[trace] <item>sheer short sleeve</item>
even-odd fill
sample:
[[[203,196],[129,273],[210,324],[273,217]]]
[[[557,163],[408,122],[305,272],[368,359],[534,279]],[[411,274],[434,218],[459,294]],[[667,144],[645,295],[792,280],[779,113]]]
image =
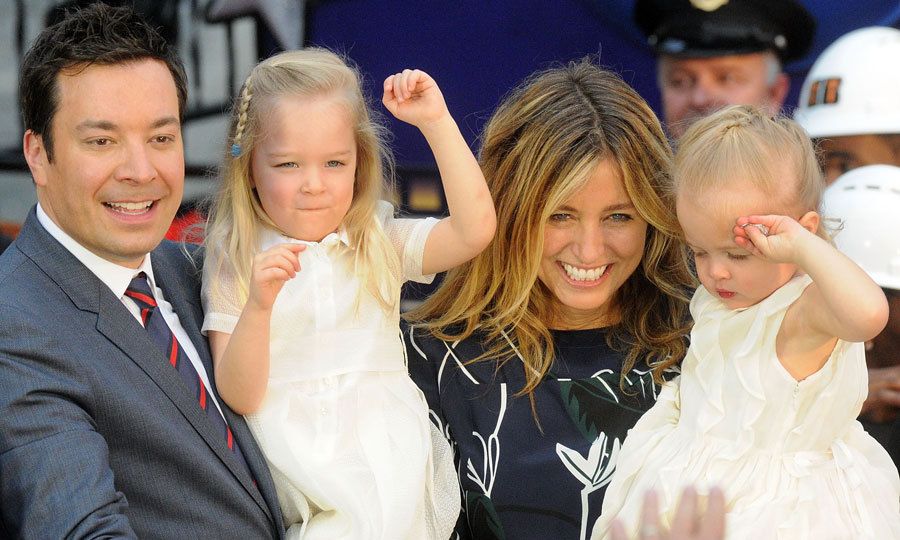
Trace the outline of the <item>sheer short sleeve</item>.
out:
[[[432,217],[421,219],[395,218],[393,206],[384,201],[379,201],[377,209],[378,218],[381,222],[389,241],[400,257],[403,282],[408,280],[423,283],[432,283],[435,274],[423,275],[422,270],[424,251],[427,239],[433,227],[440,221]]]
[[[227,258],[208,257],[204,263],[202,278],[201,295],[204,312],[204,319],[201,331],[203,335],[208,335],[209,330],[231,334],[234,330],[246,299],[241,297],[239,284],[233,267]]]

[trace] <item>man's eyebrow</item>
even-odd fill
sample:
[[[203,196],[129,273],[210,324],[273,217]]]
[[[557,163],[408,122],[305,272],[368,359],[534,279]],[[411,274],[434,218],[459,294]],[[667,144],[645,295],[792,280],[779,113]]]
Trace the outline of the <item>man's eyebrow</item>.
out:
[[[152,123],[151,126],[152,129],[157,129],[162,127],[173,126],[180,126],[180,121],[176,117],[172,116],[168,116],[159,119]]]
[[[84,131],[94,129],[109,131],[115,130],[116,125],[110,121],[100,120],[86,120],[79,123],[76,127],[76,131]]]
[[[823,153],[823,157],[825,160],[838,158],[845,159],[851,159],[855,156],[850,152],[842,150],[835,150],[833,151],[827,151]]]
[[[76,126],[76,131],[84,131],[94,129],[106,131],[113,131],[118,127],[115,123],[105,120],[84,120]],[[157,119],[150,125],[151,129],[158,129],[162,127],[181,125],[179,121],[175,116],[168,116]]]

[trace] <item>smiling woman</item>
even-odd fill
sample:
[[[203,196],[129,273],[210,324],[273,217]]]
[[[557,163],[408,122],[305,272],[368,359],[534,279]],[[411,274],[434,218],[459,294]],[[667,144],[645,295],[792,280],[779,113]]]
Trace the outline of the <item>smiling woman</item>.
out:
[[[578,329],[604,327],[618,322],[619,314],[612,297],[632,274],[640,262],[644,251],[647,223],[636,211],[622,181],[618,166],[610,157],[602,160],[589,175],[587,183],[550,217],[545,227],[542,259],[538,276],[540,282],[551,291],[552,329]]]
[[[693,283],[675,239],[674,203],[661,195],[671,161],[670,149],[657,119],[643,100],[618,77],[586,60],[533,75],[503,102],[485,127],[480,160],[497,207],[498,231],[494,241],[478,257],[449,273],[442,285],[422,307],[409,315],[412,325],[404,332],[410,373],[429,401],[432,417],[455,447],[464,513],[456,527],[461,538],[585,538],[599,513],[604,492],[619,459],[618,450],[627,432],[656,399],[665,371],[680,360],[685,350],[687,296]]]

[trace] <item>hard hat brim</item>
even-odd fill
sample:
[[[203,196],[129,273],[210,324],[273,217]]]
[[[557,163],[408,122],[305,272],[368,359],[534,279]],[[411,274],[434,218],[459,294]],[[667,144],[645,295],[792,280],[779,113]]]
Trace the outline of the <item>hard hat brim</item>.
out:
[[[888,114],[879,118],[874,115],[868,115],[864,117],[854,114],[843,114],[823,110],[819,111],[797,110],[794,118],[805,130],[811,138],[815,138],[875,134],[889,134],[900,133],[900,119]]]

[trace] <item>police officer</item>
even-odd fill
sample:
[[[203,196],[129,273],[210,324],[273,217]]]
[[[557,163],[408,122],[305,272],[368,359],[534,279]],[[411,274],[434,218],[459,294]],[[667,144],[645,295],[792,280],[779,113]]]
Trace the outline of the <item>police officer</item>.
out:
[[[801,90],[799,107],[794,117],[817,142],[827,183],[833,183],[837,177],[854,168],[874,164],[900,165],[900,30],[889,27],[869,27],[856,30],[842,36],[823,51],[810,70]]]
[[[723,106],[733,104],[758,105],[775,115],[780,109],[789,89],[789,78],[782,70],[782,63],[802,57],[811,44],[816,22],[806,9],[795,0],[638,0],[635,6],[634,19],[658,55],[658,82],[662,96],[663,115],[670,135],[676,140],[692,122]]]

